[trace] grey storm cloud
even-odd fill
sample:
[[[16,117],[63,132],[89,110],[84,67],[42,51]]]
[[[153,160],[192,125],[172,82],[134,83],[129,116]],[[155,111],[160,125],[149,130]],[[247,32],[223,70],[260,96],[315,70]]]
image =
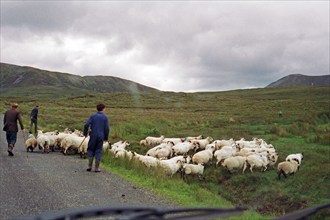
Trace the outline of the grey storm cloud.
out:
[[[1,1],[1,62],[33,66],[50,70],[66,72],[82,75],[110,75],[127,79],[163,90],[178,91],[216,91],[258,87],[262,87],[288,74],[299,73],[309,75],[322,75],[329,74],[329,1],[181,1],[32,1]]]

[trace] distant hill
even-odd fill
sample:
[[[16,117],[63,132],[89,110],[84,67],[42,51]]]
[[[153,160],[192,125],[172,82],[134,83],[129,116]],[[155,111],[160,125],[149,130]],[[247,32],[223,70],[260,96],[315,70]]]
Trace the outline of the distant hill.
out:
[[[159,90],[149,87],[127,80],[111,76],[80,76],[67,73],[55,72],[39,69],[32,67],[12,65],[13,64],[0,63],[0,95],[37,95],[39,91],[45,95],[76,95],[89,93],[116,92],[130,92],[134,93],[141,92],[153,92]]]
[[[266,88],[288,87],[305,86],[330,86],[330,75],[313,76],[309,76],[300,74],[291,74],[276,81],[266,86],[265,88]]]

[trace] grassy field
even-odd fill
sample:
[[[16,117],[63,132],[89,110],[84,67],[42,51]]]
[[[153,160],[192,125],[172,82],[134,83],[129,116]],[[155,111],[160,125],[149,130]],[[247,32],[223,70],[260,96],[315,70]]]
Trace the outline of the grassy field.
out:
[[[144,154],[148,149],[139,146],[139,141],[149,135],[156,136],[163,135],[167,137],[210,136],[216,139],[243,138],[250,140],[254,137],[261,138],[274,145],[279,155],[279,161],[283,161],[288,154],[303,152],[305,156],[298,174],[285,179],[278,181],[274,168],[264,172],[230,174],[221,167],[216,168],[214,162],[205,168],[205,174],[203,178],[189,177],[184,182],[178,175],[171,178],[157,172],[150,171],[136,163],[115,159],[109,154],[104,154],[102,160],[103,166],[120,175],[143,186],[162,194],[181,205],[190,206],[203,206],[226,207],[234,205],[242,205],[250,210],[245,215],[246,219],[266,218],[270,216],[278,216],[298,209],[329,202],[330,198],[330,158],[330,91],[329,87],[301,87],[297,88],[239,90],[223,92],[195,93],[179,93],[163,92],[138,94],[124,93],[106,93],[56,98],[52,98],[32,96],[22,97],[0,97],[2,110],[6,110],[12,101],[19,102],[25,125],[28,126],[28,115],[35,104],[40,104],[39,124],[45,131],[54,130],[63,130],[67,128],[82,130],[83,126],[90,114],[95,113],[95,105],[101,101],[105,103],[107,107],[106,111],[111,125],[110,140],[114,142],[121,140],[128,140],[131,144],[128,149]],[[330,215],[329,211],[320,215],[324,217]],[[281,118],[278,114],[279,110],[283,113]]]

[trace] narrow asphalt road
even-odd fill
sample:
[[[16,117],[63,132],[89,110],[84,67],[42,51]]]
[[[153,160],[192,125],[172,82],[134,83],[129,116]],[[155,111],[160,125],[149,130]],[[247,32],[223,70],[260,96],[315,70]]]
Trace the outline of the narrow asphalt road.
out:
[[[149,191],[134,185],[113,174],[104,171],[100,173],[90,172],[86,171],[87,160],[82,159],[77,156],[65,156],[58,152],[51,152],[48,154],[41,153],[37,148],[34,153],[27,153],[24,146],[23,134],[19,130],[18,139],[14,151],[14,157],[9,157],[7,151],[7,145],[5,134],[2,130],[3,115],[0,115],[1,128],[0,137],[0,220],[11,219],[18,217],[33,215],[50,211],[63,210],[74,208],[105,206],[113,207],[124,206],[167,207],[173,207],[174,205]]]

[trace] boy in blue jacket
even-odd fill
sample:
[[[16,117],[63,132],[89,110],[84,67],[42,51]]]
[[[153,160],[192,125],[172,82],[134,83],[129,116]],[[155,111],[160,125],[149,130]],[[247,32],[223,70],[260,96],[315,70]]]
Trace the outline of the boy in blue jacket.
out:
[[[88,143],[87,153],[88,157],[88,166],[87,171],[91,171],[92,169],[93,161],[95,156],[95,172],[100,172],[100,171],[99,167],[102,153],[102,150],[103,142],[108,140],[109,133],[110,129],[108,122],[108,117],[104,114],[105,110],[105,106],[102,102],[96,106],[97,110],[96,114],[91,115],[88,120],[84,126],[84,136],[87,137],[89,127],[91,128],[90,137],[90,139]]]

